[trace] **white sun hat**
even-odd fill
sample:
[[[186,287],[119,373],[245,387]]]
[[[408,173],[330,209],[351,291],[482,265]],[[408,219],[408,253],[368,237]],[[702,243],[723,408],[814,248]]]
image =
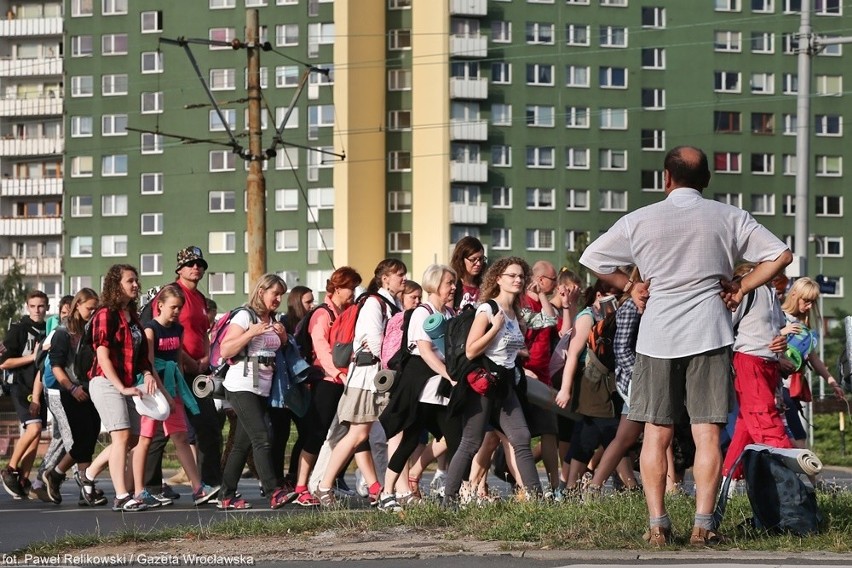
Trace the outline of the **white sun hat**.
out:
[[[164,394],[159,390],[151,394],[145,394],[142,396],[133,396],[136,409],[139,414],[156,420],[163,421],[169,417],[170,413],[170,408],[167,400]]]

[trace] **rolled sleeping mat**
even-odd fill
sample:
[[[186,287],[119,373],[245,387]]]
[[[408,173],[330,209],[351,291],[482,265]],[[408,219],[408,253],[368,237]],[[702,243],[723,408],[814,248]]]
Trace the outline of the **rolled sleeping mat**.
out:
[[[391,389],[395,381],[396,375],[396,371],[388,369],[383,369],[376,374],[374,378],[375,387],[378,393],[385,393]]]
[[[846,384],[847,388],[852,387],[852,316],[846,316],[843,323],[845,334],[845,347],[839,358],[838,369],[838,374],[842,382]]]
[[[811,476],[819,474],[823,470],[823,465],[821,461],[814,452],[808,449],[786,448],[777,448],[761,444],[748,444],[743,451],[751,450],[756,451],[766,451],[780,457],[788,468],[795,472]]]
[[[443,354],[445,353],[445,340],[447,321],[441,313],[434,313],[428,316],[423,325],[424,330],[430,338],[437,349]]]
[[[553,388],[532,377],[527,376],[526,387],[526,392],[527,400],[531,403],[539,407],[563,416],[576,421],[580,416],[570,410],[570,406],[564,409],[555,404],[555,398],[557,391]]]
[[[205,398],[212,395],[214,390],[214,385],[211,376],[202,374],[195,377],[192,383],[192,391],[195,396],[200,399]]]

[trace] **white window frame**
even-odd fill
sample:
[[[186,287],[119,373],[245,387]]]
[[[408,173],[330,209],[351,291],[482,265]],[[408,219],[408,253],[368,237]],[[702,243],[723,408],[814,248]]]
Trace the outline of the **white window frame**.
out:
[[[625,26],[607,25],[601,25],[599,28],[599,45],[603,48],[617,48],[622,49],[628,47],[628,30]]]
[[[815,175],[818,177],[842,177],[843,173],[843,160],[842,156],[824,155],[817,155],[815,161]],[[833,163],[836,162],[836,167]]]
[[[104,114],[101,118],[101,135],[105,137],[118,136],[127,136],[128,132],[126,129],[128,122],[128,114]]]
[[[211,91],[231,90],[235,90],[235,84],[236,70],[233,68],[211,68],[209,72],[209,86]]]
[[[551,105],[526,105],[526,123],[528,127],[543,128],[551,128],[555,126],[555,108]]]
[[[128,199],[127,195],[121,194],[106,194],[101,196],[101,217],[122,217],[128,215]]]
[[[742,88],[741,72],[731,71],[714,71],[714,91],[722,93],[740,93]],[[730,79],[734,79],[734,83],[732,86]]]
[[[84,138],[93,136],[93,116],[70,116],[70,129],[72,138]]]
[[[142,92],[140,96],[140,110],[141,114],[159,114],[164,112],[164,91],[153,91],[151,92]],[[154,103],[152,107],[146,107],[146,101]]]
[[[93,177],[93,156],[75,156],[71,158],[71,177],[77,178],[78,177]]]
[[[128,253],[128,239],[127,235],[101,235],[101,257],[126,257]]]
[[[751,0],[751,7],[753,13],[774,13],[774,0],[759,0],[762,4],[762,6],[758,7],[755,6],[755,0]]]
[[[393,231],[388,234],[388,253],[408,253],[412,252],[412,236],[411,232],[403,231]]]
[[[164,174],[161,172],[148,172],[140,174],[140,195],[156,195],[163,194],[164,190]],[[149,179],[151,188],[146,190],[146,185],[149,185]]]
[[[140,256],[140,261],[139,265],[140,269],[140,275],[159,275],[163,274],[163,266],[162,259],[163,255],[160,253],[142,253]]]
[[[625,108],[601,108],[599,117],[600,121],[599,128],[602,130],[627,130],[628,126],[628,110]]]
[[[75,58],[86,57],[93,57],[93,35],[79,35],[70,37],[71,57]]]
[[[599,69],[599,81],[601,89],[618,89],[623,90],[628,88],[628,69],[624,67],[606,66],[601,66]],[[616,82],[619,74],[623,74],[623,83]]]
[[[161,33],[163,26],[163,14],[162,10],[152,10],[150,11],[144,11],[140,12],[140,30],[142,34]]]
[[[579,88],[590,88],[590,66],[569,64],[565,66],[566,82],[566,87]]]
[[[74,258],[89,258],[93,257],[93,236],[74,236],[70,238],[70,256]]]
[[[795,154],[782,154],[782,175],[787,176],[795,176],[797,172],[798,164],[797,165],[798,159]]]
[[[164,226],[164,214],[161,212],[157,212],[153,213],[142,213],[140,216],[140,235],[158,235],[163,234]],[[145,228],[146,222],[154,224],[152,228],[147,230]]]
[[[758,194],[756,193],[751,195],[751,202],[750,213],[755,216],[773,216],[775,213],[775,196],[772,194]]]
[[[844,255],[844,238],[841,236],[824,236],[815,239],[816,256],[826,258],[842,258]]]
[[[226,150],[209,150],[208,169],[209,173],[219,172],[236,171],[236,156],[233,152]],[[223,165],[214,164],[214,161],[221,161]]]
[[[815,0],[813,11],[816,16],[829,16],[838,17],[843,15],[843,6],[841,0]]]
[[[664,70],[666,67],[666,52],[665,48],[659,47],[643,47],[641,52],[642,60],[642,68],[650,70]],[[651,55],[650,62],[645,62],[645,56],[650,53]]]
[[[628,200],[629,196],[628,191],[616,189],[601,189],[599,195],[599,210],[602,212],[626,212],[628,209]]]
[[[590,129],[590,107],[570,106],[565,107],[566,128],[579,129]]]
[[[584,148],[570,147],[570,146],[566,148],[566,169],[583,170],[590,170],[590,148]]]
[[[411,152],[407,151],[403,151],[390,151],[388,154],[388,172],[411,172]]]
[[[388,32],[388,51],[409,51],[412,47],[411,29],[405,28],[401,28],[399,29],[390,29]]]
[[[550,64],[536,63],[527,63],[526,68],[526,85],[533,86],[555,86],[555,80],[554,65]],[[545,75],[549,74],[549,80]]]
[[[71,98],[93,97],[93,75],[86,75],[82,76],[71,76]]]
[[[714,0],[714,10],[718,12],[741,12],[741,0]]]
[[[666,147],[665,136],[665,129],[641,129],[641,146],[643,151],[665,151]]]
[[[508,168],[512,167],[512,149],[511,145],[492,145],[491,150],[491,166],[497,168]]]
[[[641,9],[641,14],[642,28],[659,29],[664,29],[666,26],[666,11],[664,7],[644,6]],[[646,14],[650,16],[650,18],[646,18]],[[651,23],[646,23],[649,19]]]
[[[590,46],[590,25],[586,24],[571,23],[566,25],[566,45],[573,46]]]
[[[127,74],[106,74],[102,76],[101,84],[102,90],[102,96],[120,96],[127,95],[129,90],[129,79]],[[122,77],[124,83],[122,91]]]
[[[491,106],[491,120],[490,122],[492,126],[511,126],[512,122],[512,105],[503,103],[493,103]]]
[[[84,217],[93,217],[94,212],[93,197],[90,195],[70,195],[71,217],[75,218]]]
[[[782,78],[782,93],[786,95],[798,95],[798,73],[783,73]]]
[[[491,188],[491,207],[495,209],[512,209],[512,188],[507,186],[495,186]]]
[[[664,172],[661,170],[641,170],[640,179],[643,192],[660,192],[664,191]],[[647,178],[650,178],[650,183],[645,182]]]
[[[491,23],[491,43],[511,43],[512,39],[512,21],[493,20]]]
[[[555,210],[555,188],[527,187],[526,190],[526,210]]]
[[[603,148],[599,150],[599,166],[601,171],[626,171],[628,168],[628,151],[625,149],[611,149]]]
[[[94,14],[94,0],[71,0],[71,17],[92,17]]]
[[[236,274],[232,272],[214,272],[212,273],[208,273],[208,288],[210,295],[230,295],[235,294],[236,288]]]
[[[236,231],[210,231],[208,234],[208,243],[207,252],[210,254],[230,254],[236,252]]]
[[[500,61],[492,62],[491,67],[491,81],[493,84],[508,85],[512,83],[512,65],[510,62]],[[499,75],[497,72],[499,69]]]
[[[775,158],[773,153],[751,153],[750,160],[750,169],[752,175],[774,175],[775,163]]]
[[[299,249],[299,229],[283,229],[275,231],[275,250],[278,252],[297,252]]]
[[[512,228],[493,228],[491,231],[491,250],[511,250],[512,246]]]
[[[412,206],[413,196],[411,191],[388,191],[388,213],[407,213],[412,211]]]
[[[208,129],[212,132],[222,132],[226,131],[225,125],[221,120],[217,111],[215,109],[209,110],[208,119]],[[232,132],[236,129],[236,118],[237,114],[236,109],[220,109],[226,121],[228,126]]]
[[[236,29],[233,27],[214,27],[208,29],[208,39],[212,41],[221,41],[230,42],[236,38]],[[231,45],[211,45],[207,48],[210,50],[221,50],[232,49]]]
[[[586,211],[590,210],[590,193],[588,189],[579,189],[569,188],[565,190],[565,200],[566,204],[565,209],[571,211]]]
[[[555,160],[556,148],[552,146],[526,146],[526,167],[530,169],[551,169],[555,168]]]
[[[126,154],[115,154],[111,155],[106,155],[102,156],[101,165],[101,176],[105,177],[126,176],[128,172],[128,162]]]
[[[843,79],[842,75],[831,75],[819,74],[814,78],[815,86],[815,92],[817,96],[833,96],[838,97],[843,95]],[[838,83],[835,85],[831,84],[833,83]]]
[[[102,8],[102,16],[125,15],[128,13],[128,0],[101,0]]]
[[[555,30],[553,22],[526,22],[526,43],[529,45],[554,45]]]
[[[843,134],[843,116],[839,114],[816,114],[814,120],[814,131],[816,136],[827,137],[841,137]],[[832,122],[836,122],[836,126],[832,126]]]
[[[817,217],[834,217],[838,218],[843,217],[844,206],[844,197],[841,195],[817,195],[815,198],[815,206],[814,210]],[[827,213],[826,211],[832,208],[831,202],[837,199],[838,213]]]
[[[526,229],[526,239],[525,243],[527,251],[551,251],[555,250],[555,229],[542,229],[536,228],[534,229]]]
[[[742,167],[742,155],[738,152],[724,152],[720,151],[715,153],[713,158],[714,168],[714,173],[741,173]],[[724,169],[716,169],[717,160],[721,157],[724,157],[725,160]]]
[[[163,52],[157,51],[151,52],[142,52],[140,59],[140,70],[142,74],[156,74],[164,72],[164,56]]]
[[[277,24],[275,27],[275,32],[276,36],[275,43],[277,47],[287,47],[298,46],[299,44],[300,29],[298,24]]]
[[[407,69],[390,69],[388,72],[388,91],[410,91],[411,89],[412,77],[411,70]]]
[[[128,51],[128,34],[124,33],[110,33],[101,35],[101,55],[106,57],[122,55],[127,55]],[[120,46],[122,38],[124,46]],[[117,48],[116,44],[120,44]]]
[[[299,208],[299,189],[283,188],[275,190],[275,211],[297,211]]]
[[[751,31],[750,44],[751,52],[755,54],[773,54],[775,51],[775,47],[774,43],[775,37],[774,33],[770,32]]]
[[[734,52],[738,53],[742,51],[742,32],[726,30],[716,30],[714,33],[714,51],[719,52]]]
[[[151,133],[146,133],[142,132],[140,136],[140,151],[142,155],[161,154],[164,152],[163,146],[164,144],[164,138],[162,135]]]

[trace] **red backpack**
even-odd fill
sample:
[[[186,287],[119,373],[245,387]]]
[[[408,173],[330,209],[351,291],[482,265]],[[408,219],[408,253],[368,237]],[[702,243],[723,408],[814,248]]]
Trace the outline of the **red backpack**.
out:
[[[381,301],[383,305],[390,306],[393,313],[399,312],[399,308],[380,295],[375,293],[366,292],[340,313],[331,325],[329,336],[329,343],[332,347],[332,362],[345,373],[353,359],[354,351],[353,343],[357,318],[364,304],[369,297],[375,297]],[[378,359],[378,354],[373,355]]]

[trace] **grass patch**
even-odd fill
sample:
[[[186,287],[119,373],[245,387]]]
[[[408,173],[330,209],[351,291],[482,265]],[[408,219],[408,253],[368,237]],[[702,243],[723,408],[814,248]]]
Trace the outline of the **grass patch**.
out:
[[[241,539],[252,537],[274,537],[311,536],[327,531],[354,537],[401,528],[427,532],[451,542],[463,539],[503,542],[503,548],[622,549],[644,549],[641,534],[646,530],[647,514],[642,494],[608,496],[592,504],[503,501],[481,507],[471,507],[459,510],[446,510],[433,503],[411,508],[400,514],[382,514],[372,511],[340,509],[266,518],[234,516],[202,526],[186,526],[144,531],[130,530],[105,536],[92,535],[63,537],[49,543],[36,543],[19,552],[43,555],[90,547],[97,544],[157,543],[161,545],[171,540],[198,540],[214,538]],[[818,499],[824,520],[821,532],[813,536],[771,535],[744,528],[746,520],[752,516],[746,496],[735,496],[730,503],[721,530],[730,540],[719,549],[783,552],[824,552],[847,553],[852,551],[849,535],[852,528],[852,491],[820,493]],[[694,514],[694,503],[691,498],[675,497],[667,500],[677,539],[674,548],[685,547]]]

